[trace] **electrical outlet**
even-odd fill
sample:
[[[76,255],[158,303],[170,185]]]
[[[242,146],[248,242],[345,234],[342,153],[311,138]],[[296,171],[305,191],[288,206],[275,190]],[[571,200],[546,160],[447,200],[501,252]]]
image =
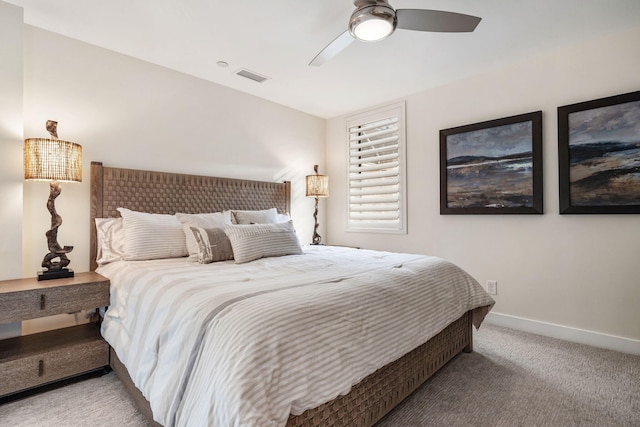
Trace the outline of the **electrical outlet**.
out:
[[[493,295],[497,295],[497,281],[493,280],[487,280],[486,284],[487,286],[487,293]]]

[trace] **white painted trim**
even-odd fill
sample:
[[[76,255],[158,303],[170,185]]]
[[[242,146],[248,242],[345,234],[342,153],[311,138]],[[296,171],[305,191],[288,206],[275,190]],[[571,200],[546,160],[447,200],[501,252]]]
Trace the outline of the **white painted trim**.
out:
[[[640,341],[631,339],[564,326],[497,313],[491,312],[486,317],[487,323],[545,336],[617,351],[630,354],[640,355]]]

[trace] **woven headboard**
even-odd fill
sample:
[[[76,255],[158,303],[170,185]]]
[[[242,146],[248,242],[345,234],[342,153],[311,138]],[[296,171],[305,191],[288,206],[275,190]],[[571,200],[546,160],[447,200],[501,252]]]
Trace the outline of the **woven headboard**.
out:
[[[96,270],[97,244],[95,218],[114,217],[120,216],[117,207],[123,207],[133,210],[152,213],[173,214],[177,212],[190,213],[200,213],[217,212],[231,209],[260,210],[276,207],[279,213],[290,212],[291,185],[288,181],[282,183],[202,176],[106,167],[100,162],[91,162],[90,244],[90,270]]]

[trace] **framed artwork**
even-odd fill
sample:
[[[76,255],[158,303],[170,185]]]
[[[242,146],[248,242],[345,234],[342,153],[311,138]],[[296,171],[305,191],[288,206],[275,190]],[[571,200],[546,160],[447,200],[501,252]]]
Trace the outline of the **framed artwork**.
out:
[[[530,113],[441,130],[440,134],[440,214],[543,214],[542,139],[542,111]]]
[[[640,91],[558,107],[558,141],[560,214],[619,214],[640,213]]]

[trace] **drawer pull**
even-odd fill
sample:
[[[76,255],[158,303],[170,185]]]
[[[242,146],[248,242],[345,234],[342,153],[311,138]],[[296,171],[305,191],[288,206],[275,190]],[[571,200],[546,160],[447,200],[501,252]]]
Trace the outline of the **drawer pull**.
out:
[[[41,294],[40,297],[40,309],[43,310],[45,309],[45,294]]]
[[[38,376],[43,376],[44,372],[44,362],[43,360],[39,360],[38,365]]]

